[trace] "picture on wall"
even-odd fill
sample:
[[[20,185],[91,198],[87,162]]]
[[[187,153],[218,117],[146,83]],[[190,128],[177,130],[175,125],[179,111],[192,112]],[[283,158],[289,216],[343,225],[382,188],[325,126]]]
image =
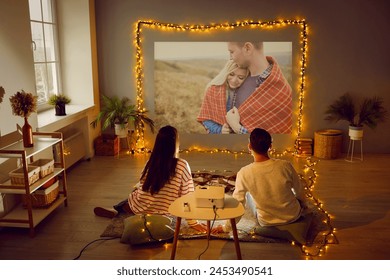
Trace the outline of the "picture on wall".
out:
[[[266,128],[271,134],[291,134],[293,130],[293,109],[297,99],[297,93],[293,90],[292,59],[292,42],[277,42],[251,43],[256,47],[262,48],[268,65],[263,73],[250,73],[254,63],[245,58],[245,54],[239,54],[238,50],[245,48],[245,42],[154,42],[154,99],[155,115],[154,119],[157,127],[170,124],[176,127],[181,133],[214,134],[235,134],[248,133],[256,127]]]

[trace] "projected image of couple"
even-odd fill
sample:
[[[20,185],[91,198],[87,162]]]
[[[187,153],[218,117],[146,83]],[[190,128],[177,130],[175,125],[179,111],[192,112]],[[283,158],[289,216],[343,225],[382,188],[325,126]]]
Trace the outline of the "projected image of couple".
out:
[[[172,70],[179,67],[201,85],[204,80],[213,75],[212,79],[207,84],[202,93],[184,93],[192,88],[194,92],[199,92],[199,86],[175,87],[170,95],[175,96],[174,103],[179,104],[182,96],[186,101],[186,111],[180,114],[176,111],[176,119],[182,117],[181,122],[186,126],[182,128],[189,132],[194,132],[214,134],[244,134],[249,133],[256,127],[264,128],[272,134],[290,134],[292,130],[292,91],[289,81],[291,84],[291,51],[274,51],[282,61],[282,67],[274,56],[264,54],[264,42],[224,42],[223,45],[229,56],[227,61],[216,57],[212,59],[204,57],[200,59],[193,53],[191,59],[166,59],[164,62],[170,65]],[[156,89],[160,89],[162,74],[161,70],[168,75],[166,66],[163,70],[162,65],[157,65],[155,69],[157,71],[156,78]],[[156,90],[156,113],[163,107],[158,102],[160,96]],[[185,73],[181,73],[177,79],[183,82]],[[198,126],[190,131],[195,119]],[[217,65],[221,65],[222,61],[224,65],[217,70]],[[165,91],[160,91],[161,95],[168,93]],[[286,80],[286,72],[289,77],[290,81]],[[198,107],[194,106],[197,102],[200,103]],[[171,118],[170,122],[174,122],[175,118]],[[189,117],[193,120],[185,121]],[[208,47],[211,53],[213,48]],[[213,45],[219,43],[207,43]]]

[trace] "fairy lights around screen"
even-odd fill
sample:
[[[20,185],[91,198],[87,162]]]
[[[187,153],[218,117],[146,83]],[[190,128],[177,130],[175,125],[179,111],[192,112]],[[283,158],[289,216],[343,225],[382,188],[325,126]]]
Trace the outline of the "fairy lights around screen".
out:
[[[135,68],[137,99],[136,105],[138,110],[145,111],[144,104],[144,80],[142,40],[142,28],[149,28],[158,29],[164,32],[199,32],[197,33],[210,32],[227,31],[242,28],[254,28],[275,30],[292,26],[298,26],[300,39],[300,51],[299,62],[300,66],[299,79],[297,87],[298,93],[297,123],[296,138],[300,137],[304,126],[303,114],[304,104],[304,99],[306,92],[306,71],[308,55],[308,23],[303,19],[279,19],[281,20],[264,21],[244,20],[230,23],[210,24],[186,24],[164,23],[152,20],[139,20],[135,26],[135,38],[134,42],[136,50],[136,63]],[[304,177],[307,183],[306,192],[307,197],[325,216],[323,223],[327,225],[329,230],[323,233],[321,242],[312,246],[300,245],[302,253],[309,259],[322,256],[326,251],[329,245],[337,243],[336,231],[332,224],[332,216],[325,210],[322,202],[312,194],[316,181],[318,175],[315,169],[316,161],[313,161],[311,157],[307,157],[302,176]],[[205,153],[223,153],[235,155],[246,155],[249,151],[234,151],[226,149],[206,149],[199,147],[194,147],[180,151],[184,153],[198,152]],[[281,152],[274,150],[270,151],[270,156],[275,157],[280,157],[291,154],[296,156],[298,147],[296,143],[293,150],[287,149]],[[144,130],[137,130],[137,147],[140,152],[150,151],[145,148]],[[293,241],[291,245],[297,245]]]
[[[138,110],[145,111],[144,104],[144,72],[143,68],[144,62],[142,44],[142,32],[143,28],[149,28],[158,29],[164,32],[170,32],[174,31],[181,32],[199,32],[197,33],[226,31],[241,28],[277,29],[292,26],[298,26],[300,30],[300,48],[301,52],[300,57],[300,69],[298,90],[299,98],[298,96],[297,122],[296,138],[301,135],[303,124],[303,113],[305,89],[306,80],[305,76],[305,72],[307,61],[308,39],[308,25],[304,19],[294,19],[292,20],[284,19],[279,20],[265,21],[244,20],[230,23],[210,24],[186,24],[164,23],[152,20],[139,20],[135,26],[135,38],[134,42],[136,50],[136,63],[135,67],[136,87],[137,92],[136,103]],[[136,131],[138,140],[138,145],[140,151],[144,150],[144,129],[140,129]],[[293,149],[297,150],[296,145]]]

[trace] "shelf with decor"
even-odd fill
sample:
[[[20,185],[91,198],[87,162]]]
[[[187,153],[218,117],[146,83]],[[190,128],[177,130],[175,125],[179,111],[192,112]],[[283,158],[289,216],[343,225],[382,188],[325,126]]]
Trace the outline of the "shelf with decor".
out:
[[[33,132],[33,139],[34,143],[33,147],[24,148],[23,141],[13,143],[0,149],[0,158],[18,159],[20,167],[14,170],[9,173],[9,179],[4,182],[0,183],[0,193],[18,195],[22,196],[21,203],[10,211],[0,218],[0,227],[14,227],[29,228],[31,237],[35,235],[35,227],[51,213],[57,208],[63,204],[67,207],[67,185],[65,167],[63,138],[62,133],[55,132],[51,133],[47,132]]]

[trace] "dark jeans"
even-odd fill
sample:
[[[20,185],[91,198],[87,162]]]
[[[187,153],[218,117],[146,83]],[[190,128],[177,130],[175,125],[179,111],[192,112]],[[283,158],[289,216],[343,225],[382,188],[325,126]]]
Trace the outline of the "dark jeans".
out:
[[[113,206],[113,207],[118,213],[119,214],[125,214],[123,213],[130,214],[134,214],[130,208],[127,199],[124,200]]]

